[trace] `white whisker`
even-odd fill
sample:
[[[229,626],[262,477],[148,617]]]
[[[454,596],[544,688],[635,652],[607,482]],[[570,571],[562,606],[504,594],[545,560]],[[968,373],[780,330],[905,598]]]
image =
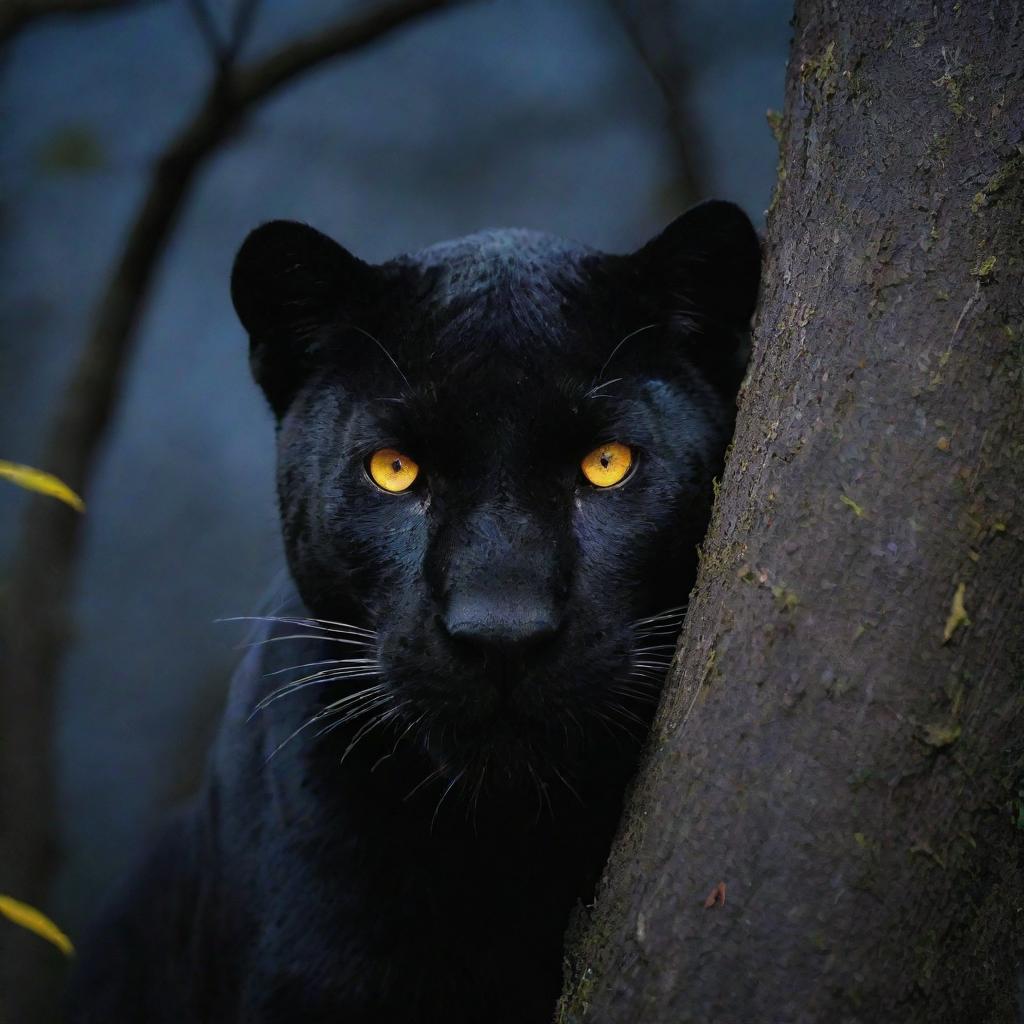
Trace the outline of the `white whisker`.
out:
[[[340,718],[325,725],[315,736],[319,738],[364,715],[384,707],[392,703],[394,699],[394,694],[384,693],[366,701],[342,714]]]
[[[431,781],[443,775],[444,771],[444,767],[440,767],[431,772],[407,793],[403,800],[405,802],[412,798],[416,792]]]
[[[621,378],[615,378],[600,384],[598,384],[593,387],[584,394],[584,398],[587,399],[597,397],[599,392],[604,388],[616,383],[620,382],[625,378],[619,377]]]
[[[667,618],[671,616],[677,616],[681,619],[685,614],[687,605],[682,605],[666,609],[654,615],[635,620],[631,625],[635,627],[647,624],[651,624]]]
[[[343,664],[348,663],[350,659],[323,659],[321,660],[304,663],[275,670],[264,674],[262,678],[267,678],[293,671],[298,671],[302,669],[324,665]]]
[[[274,636],[257,641],[250,642],[239,645],[240,649],[260,646],[279,641],[294,639],[310,640],[328,643],[335,643],[358,646],[367,646],[364,641],[318,634],[288,634]]]
[[[463,778],[467,770],[465,767],[456,775],[451,780],[441,795],[438,801],[431,819],[430,830],[432,833],[440,809],[445,799],[459,781]]]
[[[660,325],[657,323],[652,323],[641,327],[629,333],[616,344],[602,366],[597,376],[599,382],[608,366],[620,350],[630,339]]]
[[[383,694],[389,690],[388,683],[379,683],[345,696],[323,707],[317,715],[320,719],[345,710],[351,704],[361,698],[370,698],[375,699],[379,695]]]
[[[402,705],[397,706],[373,718],[359,729],[342,755],[338,765],[341,766],[363,738],[380,725],[396,717],[402,711]],[[394,694],[389,694],[390,699],[394,700]]]
[[[636,630],[634,634],[638,637],[665,635],[678,631],[682,622],[682,618],[674,618],[669,620],[651,625],[645,628]]]
[[[271,704],[288,695],[306,687],[328,682],[370,677],[380,675],[379,671],[368,669],[359,669],[354,667],[346,670],[342,669],[315,674],[282,687],[263,698],[254,708],[249,717],[250,719]]]
[[[582,806],[586,806],[584,801],[574,787],[569,782],[555,764],[551,765],[552,770],[557,777]]]
[[[281,623],[291,625],[302,625],[327,632],[363,636],[369,639],[376,639],[377,632],[348,624],[338,623],[306,617],[290,616],[236,616],[219,618],[213,621],[218,623],[231,622],[264,622]]]

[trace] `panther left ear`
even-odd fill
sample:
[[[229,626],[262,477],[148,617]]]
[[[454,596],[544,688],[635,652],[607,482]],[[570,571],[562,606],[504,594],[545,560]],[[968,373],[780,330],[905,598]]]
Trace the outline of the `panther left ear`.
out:
[[[672,222],[665,230],[636,253],[631,261],[640,274],[644,292],[658,304],[669,318],[700,323],[705,320],[728,330],[744,330],[748,325],[757,303],[761,265],[761,251],[758,237],[747,215],[735,204],[718,200],[711,200],[696,205]]]
[[[253,374],[279,417],[283,413],[308,371],[310,356],[319,340],[329,331],[359,320],[377,299],[381,284],[377,269],[361,261],[324,234],[307,225],[289,221],[271,221],[249,233],[235,259],[231,277],[231,297],[238,316],[250,337],[250,358]]]

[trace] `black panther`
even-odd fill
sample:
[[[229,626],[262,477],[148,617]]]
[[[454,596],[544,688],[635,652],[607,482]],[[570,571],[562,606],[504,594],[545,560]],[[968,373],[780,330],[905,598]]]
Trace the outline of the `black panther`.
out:
[[[240,248],[232,275],[232,299],[250,339],[251,366],[277,420],[279,504],[291,581],[283,602],[266,618],[235,678],[201,791],[174,819],[114,900],[85,949],[69,1001],[76,1023],[283,1022],[537,1024],[550,1020],[560,986],[563,932],[573,906],[593,894],[669,661],[733,421],[745,333],[756,299],[760,267],[759,242],[746,216],[730,203],[697,205],[632,256],[612,256],[527,230],[484,232],[371,267],[307,225],[274,221],[255,230]]]

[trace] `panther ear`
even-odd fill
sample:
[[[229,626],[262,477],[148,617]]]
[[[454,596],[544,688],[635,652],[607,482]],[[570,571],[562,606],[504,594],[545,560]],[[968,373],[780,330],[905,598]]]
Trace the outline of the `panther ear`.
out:
[[[282,414],[308,370],[310,358],[318,343],[334,329],[360,319],[379,289],[376,269],[356,258],[333,240],[305,224],[284,220],[269,222],[249,233],[235,259],[231,277],[231,296],[237,315],[250,337],[250,361],[254,375],[278,417]]]
[[[707,322],[725,330],[742,331],[747,327],[756,305],[760,278],[761,252],[758,237],[747,215],[736,205],[725,201],[711,200],[696,205],[672,222],[665,230],[636,253],[632,259],[641,276],[645,293],[659,306],[670,322],[680,322],[698,327]]]

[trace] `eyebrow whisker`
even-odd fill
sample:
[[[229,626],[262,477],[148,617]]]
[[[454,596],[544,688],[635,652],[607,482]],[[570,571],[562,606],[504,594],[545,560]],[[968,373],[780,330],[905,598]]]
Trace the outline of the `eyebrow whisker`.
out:
[[[380,350],[385,356],[399,375],[404,383],[407,390],[411,393],[412,389],[410,382],[391,354],[381,341],[364,329],[354,324],[348,324],[349,328],[361,334],[377,345]]]
[[[656,322],[641,327],[629,333],[616,344],[602,366],[597,376],[596,380],[600,382],[608,366],[623,346],[634,337],[660,325]]]

